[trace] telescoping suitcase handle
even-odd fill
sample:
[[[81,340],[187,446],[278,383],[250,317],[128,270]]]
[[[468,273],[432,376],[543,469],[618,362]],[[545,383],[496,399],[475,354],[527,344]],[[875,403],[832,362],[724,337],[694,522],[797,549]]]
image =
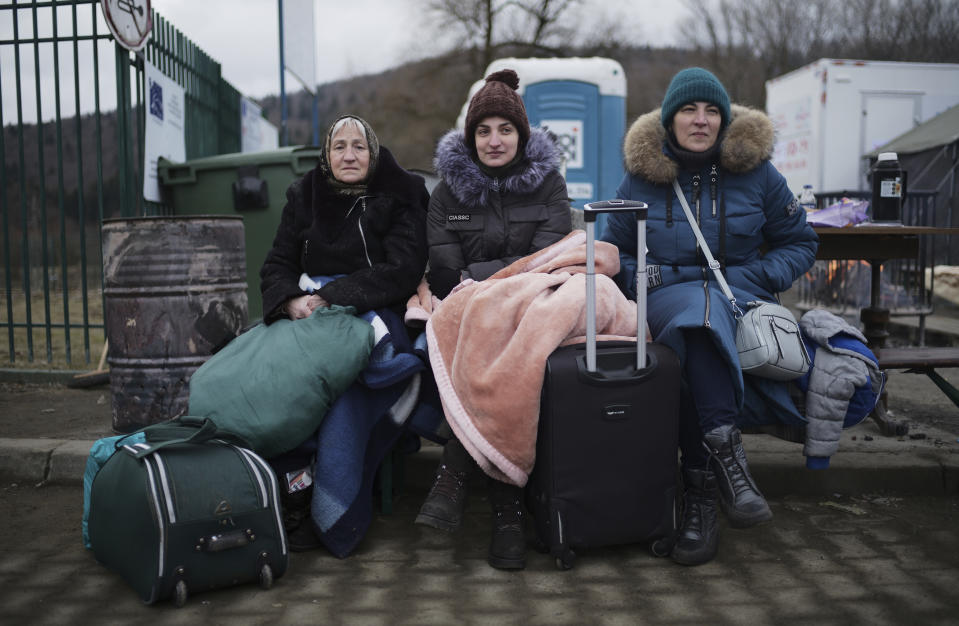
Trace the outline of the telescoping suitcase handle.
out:
[[[596,329],[595,258],[594,254],[595,238],[595,224],[598,214],[605,213],[630,212],[635,214],[637,222],[637,268],[636,272],[637,316],[637,342],[636,371],[646,367],[645,327],[646,323],[646,294],[647,274],[645,257],[646,241],[645,224],[649,206],[643,202],[618,199],[588,203],[584,205],[584,216],[587,238],[587,263],[586,286],[587,310],[586,329],[587,333],[586,352],[587,371],[596,372]]]

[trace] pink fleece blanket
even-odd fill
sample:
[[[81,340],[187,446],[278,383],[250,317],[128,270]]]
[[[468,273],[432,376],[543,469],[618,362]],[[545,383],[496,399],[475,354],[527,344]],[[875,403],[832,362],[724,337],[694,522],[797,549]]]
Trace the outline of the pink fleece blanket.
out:
[[[516,262],[482,282],[465,281],[440,303],[424,287],[409,301],[407,319],[425,319],[430,359],[447,420],[456,435],[487,475],[520,486],[525,485],[535,460],[535,449],[541,393],[547,357],[559,346],[585,340],[585,233],[576,230],[558,243]],[[609,243],[596,242],[597,332],[601,339],[636,337],[636,304],[626,299],[611,278],[619,271],[618,249]]]

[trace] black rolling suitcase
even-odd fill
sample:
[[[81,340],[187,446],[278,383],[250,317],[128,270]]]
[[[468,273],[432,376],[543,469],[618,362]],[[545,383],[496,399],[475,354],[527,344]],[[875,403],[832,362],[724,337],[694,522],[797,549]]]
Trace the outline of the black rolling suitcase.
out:
[[[169,598],[182,607],[189,593],[256,581],[266,589],[286,571],[289,559],[286,533],[282,522],[276,476],[266,461],[203,418],[185,417],[145,428],[146,443],[118,444],[118,448],[94,477],[90,494],[89,533],[91,546],[96,559],[125,579],[147,604]]]
[[[587,234],[587,344],[561,347],[552,353],[547,361],[538,431],[535,466],[527,488],[527,504],[534,521],[538,542],[550,551],[560,569],[572,568],[576,549],[650,541],[654,552],[665,550],[676,526],[677,469],[680,369],[677,354],[665,345],[645,342],[595,342],[595,281],[593,248],[597,213],[629,210],[637,215],[638,251],[645,251],[645,222],[647,209],[644,203],[616,200],[589,204],[584,209]],[[644,255],[640,255],[637,271],[638,337],[644,338],[646,321],[646,272]]]

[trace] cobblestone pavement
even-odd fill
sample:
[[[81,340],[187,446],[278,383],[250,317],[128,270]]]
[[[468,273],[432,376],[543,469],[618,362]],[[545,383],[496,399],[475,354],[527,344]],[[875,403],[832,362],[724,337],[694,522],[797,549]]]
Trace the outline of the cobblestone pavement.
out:
[[[745,531],[723,528],[720,553],[715,562],[689,569],[652,556],[645,546],[627,546],[582,552],[573,571],[557,571],[549,556],[531,553],[526,571],[500,572],[485,564],[489,527],[488,504],[476,493],[461,533],[451,536],[412,524],[437,457],[417,464],[419,478],[403,492],[392,515],[377,515],[364,542],[353,556],[339,561],[324,550],[292,554],[288,573],[268,592],[251,585],[193,595],[182,610],[167,602],[145,607],[122,580],[98,564],[80,542],[82,493],[78,483],[90,441],[111,434],[108,388],[68,390],[61,384],[0,384],[0,441],[6,442],[0,467],[22,469],[39,454],[40,476],[50,476],[64,458],[68,482],[14,479],[0,471],[0,624],[330,624],[577,624],[837,624],[959,624],[959,491],[956,487],[959,410],[925,375],[894,372],[889,382],[889,407],[894,417],[911,425],[909,438],[882,438],[870,422],[848,432],[830,470],[818,474],[802,471],[800,447],[755,435],[746,445],[757,479],[768,494],[775,517],[770,524]],[[941,371],[950,384],[959,385],[959,370]]]
[[[292,554],[289,570],[269,592],[250,585],[192,595],[181,610],[166,601],[148,607],[116,576],[98,564],[80,542],[81,496],[75,486],[0,486],[0,518],[6,522],[0,541],[0,612],[4,624],[150,623],[155,624],[328,624],[624,624],[955,624],[959,615],[959,496],[901,498],[882,495],[774,498],[771,502],[775,517],[770,524],[744,531],[723,527],[720,554],[714,562],[689,569],[652,556],[643,545],[583,551],[572,571],[557,571],[548,555],[531,553],[526,571],[502,573],[485,564],[489,518],[482,493],[474,494],[463,529],[453,536],[412,524],[422,493],[399,498],[393,515],[378,516],[356,554],[340,561],[322,550]]]

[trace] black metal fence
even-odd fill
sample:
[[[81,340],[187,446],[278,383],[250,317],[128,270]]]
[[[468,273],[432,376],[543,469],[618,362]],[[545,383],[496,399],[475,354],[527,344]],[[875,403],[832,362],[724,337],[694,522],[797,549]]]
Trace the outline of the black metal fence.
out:
[[[144,58],[184,88],[187,159],[240,150],[239,92],[221,77],[220,65],[154,11],[152,37],[143,50],[133,54],[115,43],[104,20],[99,0],[12,1],[0,3],[0,155],[0,199],[4,293],[0,308],[0,328],[7,334],[8,363],[16,367],[71,368],[96,361],[104,345],[100,226],[104,218],[169,213],[166,207],[143,200],[144,140]]]

